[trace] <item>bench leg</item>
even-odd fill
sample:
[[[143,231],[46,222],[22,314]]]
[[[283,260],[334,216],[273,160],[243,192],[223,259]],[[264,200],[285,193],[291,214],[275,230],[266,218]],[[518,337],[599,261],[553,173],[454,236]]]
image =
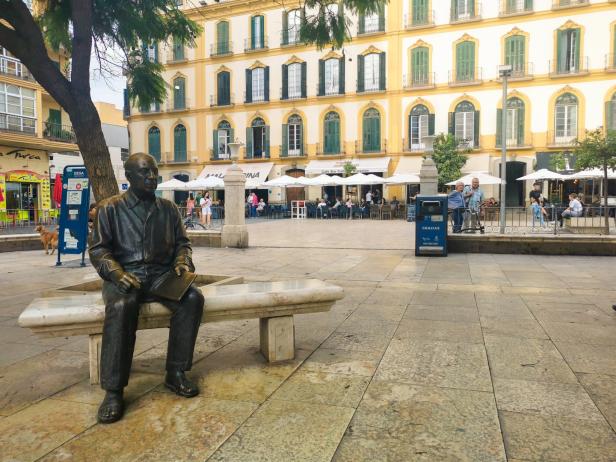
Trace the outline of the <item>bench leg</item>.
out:
[[[294,325],[293,316],[280,316],[282,317],[264,318],[260,318],[260,345],[261,351],[265,358],[270,362],[274,362],[294,359],[295,348]]]
[[[90,383],[91,385],[95,385],[100,383],[100,360],[101,354],[102,334],[93,334],[89,336],[89,361]]]

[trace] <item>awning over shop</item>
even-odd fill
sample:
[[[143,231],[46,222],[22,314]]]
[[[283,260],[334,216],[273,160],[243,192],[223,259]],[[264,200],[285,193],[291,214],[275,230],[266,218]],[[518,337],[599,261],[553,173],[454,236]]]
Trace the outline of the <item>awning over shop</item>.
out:
[[[274,162],[261,162],[257,163],[246,163],[238,164],[245,174],[246,180],[246,189],[255,189],[265,182],[274,165]],[[199,175],[198,178],[205,178],[213,176],[223,178],[229,166],[227,163],[223,165],[207,165]]]
[[[394,175],[402,175],[419,174],[423,158],[422,156],[414,156],[410,157],[401,157],[395,170]]]
[[[344,173],[344,166],[347,162],[351,162],[356,168],[356,173],[386,173],[389,167],[390,157],[380,157],[382,158],[360,159],[355,159],[349,160],[345,159],[327,160],[313,160],[309,162],[305,170],[306,175],[333,174],[340,174]]]

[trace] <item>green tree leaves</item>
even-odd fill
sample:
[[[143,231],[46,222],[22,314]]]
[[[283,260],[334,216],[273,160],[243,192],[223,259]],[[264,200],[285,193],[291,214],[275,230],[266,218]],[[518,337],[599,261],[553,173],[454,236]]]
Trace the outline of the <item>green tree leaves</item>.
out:
[[[440,133],[442,134],[437,135],[434,141],[434,150],[432,157],[436,165],[438,172],[438,187],[440,191],[444,191],[446,183],[453,181],[461,176],[461,169],[465,164],[467,160],[467,153],[469,153],[470,149],[461,150],[453,135]]]

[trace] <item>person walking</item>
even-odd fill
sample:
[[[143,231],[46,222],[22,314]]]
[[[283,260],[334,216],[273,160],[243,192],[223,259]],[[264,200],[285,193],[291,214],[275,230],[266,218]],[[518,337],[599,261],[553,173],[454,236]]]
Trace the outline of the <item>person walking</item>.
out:
[[[192,217],[194,212],[195,204],[195,200],[192,193],[190,193],[186,205],[186,216],[188,217]]]
[[[371,190],[368,190],[365,197],[366,204],[369,206],[372,204],[372,194]]]
[[[464,194],[463,196],[464,185],[462,181],[458,181],[455,185],[455,189],[449,194],[448,199],[448,210],[452,213],[453,227],[453,233],[460,233],[462,229],[462,225],[464,217],[465,203]]]
[[[201,205],[201,214],[202,216],[201,221],[202,225],[204,225],[206,229],[209,229],[211,225],[212,205],[212,200],[208,191],[201,200],[200,207]]]
[[[257,197],[256,193],[253,192],[251,201],[252,200],[251,204],[252,208],[251,209],[252,215],[255,219],[257,216],[257,209],[259,201],[258,197]]]

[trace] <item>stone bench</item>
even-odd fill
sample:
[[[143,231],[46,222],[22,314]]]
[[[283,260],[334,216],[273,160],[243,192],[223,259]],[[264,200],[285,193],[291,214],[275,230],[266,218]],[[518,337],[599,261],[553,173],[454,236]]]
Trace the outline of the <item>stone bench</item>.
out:
[[[564,226],[573,233],[580,234],[609,234],[608,230],[605,226],[605,218],[602,216],[596,216],[594,217],[569,217],[564,220]]]
[[[219,278],[215,282],[200,286],[205,299],[204,313],[202,323],[256,318],[260,319],[260,349],[267,360],[271,362],[293,359],[295,354],[294,324],[293,315],[329,311],[335,302],[345,295],[341,287],[314,279],[242,283],[242,278]],[[89,335],[90,383],[99,383],[100,352],[105,311],[100,289],[102,284],[99,280],[50,292],[44,297],[35,299],[21,314],[18,321],[19,325],[43,337],[64,337],[82,335]],[[140,312],[138,330],[169,327],[170,313],[161,303],[143,303]],[[207,276],[198,276],[197,285],[206,283]]]

